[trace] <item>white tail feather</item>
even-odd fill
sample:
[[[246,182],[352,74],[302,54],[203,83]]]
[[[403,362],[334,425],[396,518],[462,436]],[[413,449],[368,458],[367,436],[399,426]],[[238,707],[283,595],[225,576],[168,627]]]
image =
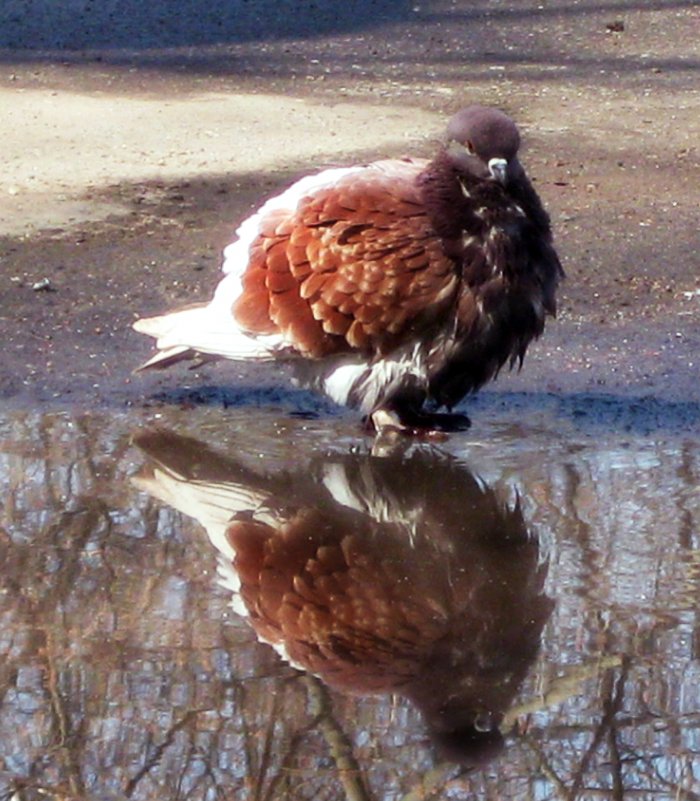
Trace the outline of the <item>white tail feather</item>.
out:
[[[139,369],[155,366],[164,366],[180,359],[193,356],[197,353],[235,360],[272,360],[283,344],[280,336],[255,337],[247,335],[237,327],[230,312],[223,315],[215,302],[207,305],[192,307],[150,318],[139,319],[133,325],[134,330],[155,337],[158,352]]]
[[[210,304],[193,306],[166,314],[136,321],[133,326],[135,330],[156,338],[159,352],[139,368],[164,367],[181,360],[191,358],[198,354],[235,360],[272,360],[281,354],[293,355],[294,351],[284,339],[281,333],[257,336],[242,331],[237,325],[231,310],[242,292],[242,277],[248,266],[251,246],[258,235],[263,219],[272,212],[287,209],[291,214],[304,196],[353,173],[367,168],[359,166],[346,168],[333,168],[301,179],[279,195],[269,199],[259,210],[244,221],[237,230],[238,239],[226,248],[223,267],[224,277],[220,282]]]
[[[155,467],[152,472],[133,477],[132,482],[136,487],[184,514],[195,519],[204,527],[211,542],[218,552],[217,569],[220,585],[234,594],[230,605],[237,614],[247,616],[247,609],[239,595],[240,579],[233,565],[235,554],[227,536],[227,530],[237,512],[250,512],[264,504],[268,497],[266,493],[254,491],[245,486],[231,483],[198,482],[187,479],[166,468]]]
[[[193,358],[194,352],[186,347],[182,346],[180,347],[175,347],[157,351],[151,358],[136,368],[135,373],[153,367],[164,368],[176,363],[179,361]]]

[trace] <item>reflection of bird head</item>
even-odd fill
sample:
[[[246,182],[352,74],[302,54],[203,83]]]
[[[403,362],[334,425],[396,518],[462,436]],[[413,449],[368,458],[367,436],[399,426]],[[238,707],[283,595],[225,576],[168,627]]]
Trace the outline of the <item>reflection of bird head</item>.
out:
[[[505,740],[498,726],[484,730],[474,725],[448,731],[432,731],[432,739],[435,747],[440,757],[445,760],[460,763],[466,767],[480,768],[496,758],[504,748]]]
[[[153,463],[136,481],[140,486],[202,522],[222,556],[220,569],[226,585],[236,593],[235,609],[247,616],[259,637],[270,644],[294,666],[317,675],[333,688],[358,693],[397,692],[412,700],[422,712],[440,753],[472,764],[490,758],[503,745],[498,723],[513,699],[535,655],[552,603],[542,594],[545,571],[536,540],[528,534],[519,504],[509,509],[461,463],[426,449],[380,458],[367,455],[337,454],[295,465],[296,470],[265,477],[215,453],[201,442],[161,432],[144,434],[135,439]]]

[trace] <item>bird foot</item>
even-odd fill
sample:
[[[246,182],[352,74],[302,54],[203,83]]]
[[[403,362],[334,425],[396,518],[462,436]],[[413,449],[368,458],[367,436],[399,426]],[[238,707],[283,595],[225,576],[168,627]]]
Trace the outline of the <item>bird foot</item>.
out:
[[[471,424],[471,420],[464,414],[444,413],[413,412],[400,414],[395,409],[380,408],[370,415],[368,422],[378,435],[398,435],[433,441],[444,441],[449,433],[467,430]]]

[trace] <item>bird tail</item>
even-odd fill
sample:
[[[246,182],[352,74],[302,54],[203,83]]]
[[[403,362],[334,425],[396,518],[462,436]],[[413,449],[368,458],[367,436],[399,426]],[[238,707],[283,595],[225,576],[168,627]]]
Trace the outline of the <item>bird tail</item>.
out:
[[[269,360],[274,358],[274,342],[268,342],[266,338],[257,338],[247,335],[238,328],[230,312],[224,315],[211,304],[198,304],[163,315],[137,320],[133,325],[134,330],[148,335],[156,339],[157,352],[136,370],[164,368],[180,361],[202,356],[210,359],[225,358],[235,360]]]
[[[235,550],[228,536],[228,529],[239,514],[249,515],[268,501],[269,493],[257,486],[250,485],[254,482],[242,467],[240,482],[225,474],[217,475],[216,462],[209,476],[202,464],[206,465],[206,458],[212,458],[208,451],[199,454],[197,462],[192,462],[191,444],[202,449],[203,445],[158,430],[141,433],[133,441],[149,458],[149,462],[130,480],[134,486],[185,515],[196,520],[204,527],[211,542],[218,553],[217,558],[218,583],[233,594],[231,606],[239,614],[247,616],[248,612],[240,596],[240,579],[234,566]],[[196,476],[199,472],[205,473],[201,479]]]

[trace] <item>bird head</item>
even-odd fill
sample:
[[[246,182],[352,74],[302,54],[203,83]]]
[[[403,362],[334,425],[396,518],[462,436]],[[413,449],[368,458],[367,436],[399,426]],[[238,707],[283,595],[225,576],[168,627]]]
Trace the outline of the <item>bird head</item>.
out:
[[[448,152],[455,163],[480,177],[492,179],[504,184],[520,169],[517,159],[517,154],[520,142],[520,135],[514,122],[504,113],[496,109],[477,105],[472,105],[456,113],[450,120],[447,128]]]

